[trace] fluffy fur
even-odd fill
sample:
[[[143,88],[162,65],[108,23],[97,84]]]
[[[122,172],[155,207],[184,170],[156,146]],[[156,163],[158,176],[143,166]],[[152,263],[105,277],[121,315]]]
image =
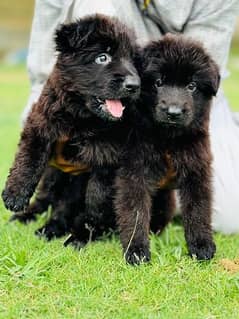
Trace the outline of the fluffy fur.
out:
[[[111,190],[112,181],[114,171],[118,164],[120,150],[126,139],[131,126],[129,116],[134,107],[134,102],[139,93],[140,80],[133,63],[135,50],[135,36],[128,28],[116,19],[100,15],[85,17],[77,22],[62,26],[56,33],[56,46],[59,53],[55,67],[48,80],[38,101],[33,107],[22,132],[17,154],[9,175],[2,195],[6,208],[16,212],[26,209],[40,179],[45,172],[35,202],[28,208],[27,215],[22,215],[19,219],[33,217],[52,204],[54,212],[52,219],[40,232],[44,232],[49,237],[63,234],[73,225],[80,237],[77,239],[84,241],[89,238],[89,232],[85,228],[85,224],[100,224],[101,210],[105,211],[111,210],[107,205]],[[56,145],[61,140],[67,140],[62,147],[62,157],[75,165],[84,165],[89,167],[90,172],[77,177],[65,174],[52,168],[47,168],[50,159],[55,156]],[[103,218],[109,218],[101,224],[107,225],[112,223],[106,212]],[[118,106],[122,104],[125,108],[122,116],[122,109]],[[100,231],[105,227],[99,226]]]
[[[154,230],[161,231],[170,219],[172,214],[174,197],[173,190],[178,189],[180,198],[185,235],[190,255],[200,260],[212,258],[216,249],[212,236],[211,223],[211,200],[212,196],[211,177],[211,155],[208,131],[209,116],[212,99],[216,94],[219,84],[219,73],[218,68],[212,59],[198,43],[179,36],[166,35],[162,40],[151,43],[143,49],[139,61],[142,89],[139,105],[140,115],[124,156],[124,163],[117,174],[116,185],[117,190],[115,204],[121,240],[126,260],[130,265],[150,261],[149,237],[150,223]]]

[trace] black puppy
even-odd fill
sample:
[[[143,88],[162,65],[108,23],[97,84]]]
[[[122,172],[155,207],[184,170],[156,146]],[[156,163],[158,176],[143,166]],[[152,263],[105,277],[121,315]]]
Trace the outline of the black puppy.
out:
[[[182,37],[169,35],[157,42],[152,42],[142,50],[141,60],[141,95],[139,108],[142,116],[136,122],[137,127],[131,137],[131,141],[124,155],[125,164],[119,169],[116,185],[117,191],[115,202],[121,239],[126,260],[133,265],[150,260],[149,238],[150,220],[154,230],[161,230],[170,219],[173,202],[173,189],[179,190],[186,241],[190,254],[198,259],[209,259],[213,257],[216,249],[212,236],[211,223],[211,199],[212,195],[211,178],[211,155],[208,128],[210,108],[212,101],[212,97],[216,95],[219,84],[219,73],[218,68],[212,59],[204,50],[200,44]]]
[[[88,221],[95,220],[102,205],[110,192],[103,185],[111,185],[112,171],[117,166],[120,150],[127,137],[131,125],[128,114],[133,111],[134,101],[139,94],[140,80],[133,63],[135,48],[135,37],[132,31],[115,19],[100,15],[90,16],[68,25],[63,25],[56,33],[56,46],[59,53],[55,67],[48,80],[38,101],[33,107],[29,115],[22,133],[17,154],[2,195],[6,207],[16,213],[27,207],[38,183],[49,163],[56,162],[59,155],[56,150],[60,150],[60,156],[65,162],[69,162],[80,171],[82,167],[89,174],[88,181],[80,180],[81,176],[75,178],[55,176],[62,173],[51,169],[47,170],[40,192],[44,189],[48,191],[55,189],[55,193],[48,196],[37,194],[36,205],[31,206],[30,212],[35,212],[52,204],[55,211],[61,211],[66,203],[67,208],[66,215],[71,212],[71,207],[75,206],[79,198],[86,198],[84,207],[77,205],[74,209],[77,213],[77,223],[82,229]],[[79,240],[85,241],[84,231],[78,227],[80,236]],[[62,181],[65,185],[66,193],[60,190]],[[66,197],[71,193],[71,199],[66,201]],[[85,191],[79,191],[82,183]],[[56,228],[53,232],[57,233]]]

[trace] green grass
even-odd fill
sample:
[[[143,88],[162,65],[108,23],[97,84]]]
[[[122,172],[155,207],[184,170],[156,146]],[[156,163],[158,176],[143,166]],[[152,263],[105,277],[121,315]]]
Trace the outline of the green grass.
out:
[[[158,318],[169,319],[194,319],[239,318],[239,273],[231,274],[225,271],[219,263],[222,258],[239,258],[239,235],[227,236],[216,234],[217,253],[215,259],[210,262],[199,263],[188,258],[182,228],[179,224],[170,225],[161,238],[151,236],[152,264],[138,267],[131,267],[124,264],[118,238],[107,239],[91,244],[79,253],[70,248],[62,248],[63,239],[47,243],[36,238],[33,233],[44,221],[44,217],[39,218],[38,222],[25,227],[17,223],[8,223],[9,214],[0,202],[1,219],[0,226],[1,239],[0,244],[0,318],[8,319],[23,318],[39,319],[44,318],[120,319],[154,319]],[[0,188],[2,189],[13,158],[19,136],[19,120],[22,109],[27,99],[28,91],[27,79],[24,67],[13,67],[0,66],[0,155]],[[239,57],[234,56],[229,66],[234,69],[232,76],[225,84],[225,88],[233,108],[239,110],[239,95],[237,86],[239,77]]]
[[[232,110],[239,112],[239,49],[238,47],[234,48],[234,49],[229,61],[229,65],[230,77],[224,80],[223,86],[227,97],[228,97]]]

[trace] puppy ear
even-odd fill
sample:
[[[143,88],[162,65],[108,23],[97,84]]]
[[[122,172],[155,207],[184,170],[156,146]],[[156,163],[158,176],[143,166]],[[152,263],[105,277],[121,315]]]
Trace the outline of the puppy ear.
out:
[[[134,54],[134,64],[138,72],[140,73],[142,72],[143,62],[143,49],[141,47],[137,46],[136,46]]]
[[[216,96],[218,90],[220,85],[220,81],[221,77],[219,72],[219,68],[214,61],[211,61],[210,70],[209,79],[208,79],[211,92],[213,96]]]
[[[63,53],[69,52],[73,52],[74,50],[79,48],[87,39],[89,35],[93,32],[94,27],[93,23],[89,24],[84,21],[78,21],[78,22],[67,24],[62,24],[56,31],[55,36],[56,50]]]

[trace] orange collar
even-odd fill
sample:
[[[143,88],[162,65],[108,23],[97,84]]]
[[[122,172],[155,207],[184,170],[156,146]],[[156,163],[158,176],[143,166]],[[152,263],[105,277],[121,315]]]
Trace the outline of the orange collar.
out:
[[[92,169],[86,164],[82,163],[75,163],[65,160],[63,156],[62,155],[64,147],[64,146],[69,139],[70,138],[64,137],[60,139],[56,142],[56,143],[53,156],[49,161],[49,165],[58,169],[64,172],[64,173],[68,173],[74,175],[79,175],[86,172],[88,172]]]

